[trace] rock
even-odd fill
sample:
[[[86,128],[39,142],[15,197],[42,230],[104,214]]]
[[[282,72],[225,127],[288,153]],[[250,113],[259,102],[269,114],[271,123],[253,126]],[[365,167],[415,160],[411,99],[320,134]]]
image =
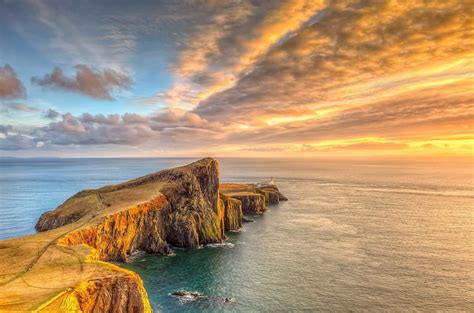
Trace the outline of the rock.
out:
[[[243,213],[242,210],[242,202],[236,199],[221,194],[221,199],[225,214],[224,215],[224,220],[225,230],[228,231],[235,230],[239,230],[242,226]]]
[[[242,222],[247,223],[254,222],[254,220],[249,219],[244,216],[242,219]]]
[[[59,229],[21,238],[1,241],[2,251],[0,258],[0,270],[3,274],[0,278],[0,311],[7,312],[152,312],[146,291],[143,286],[143,282],[137,274],[112,264],[100,261],[98,251],[86,245],[64,246],[54,241],[63,234],[64,228]]]
[[[228,304],[233,303],[235,303],[235,299],[234,298],[230,298],[226,297],[225,299],[224,297],[224,303]]]
[[[53,311],[64,312],[152,312],[148,299],[141,280],[138,276],[127,277],[115,276],[89,281],[74,288],[42,309],[45,312]]]
[[[250,184],[220,184],[220,191],[221,195],[241,201],[243,213],[254,213],[259,214],[265,212],[267,204],[277,204],[281,201],[285,201],[288,199],[283,196],[276,185],[271,185],[257,188],[256,185]]]
[[[266,204],[269,205],[274,205],[279,203],[279,194],[271,190],[261,189],[257,189],[257,192],[263,195],[264,195]]]
[[[171,246],[187,248],[197,248],[207,244],[221,246],[225,238],[224,230],[238,230],[246,220],[242,213],[263,213],[266,203],[272,204],[284,198],[277,188],[257,188],[253,185],[219,185],[219,172],[217,160],[206,158],[185,166],[158,172],[123,183],[79,192],[54,210],[43,214],[36,225],[37,234],[20,238],[0,241],[0,311],[125,312],[152,312],[142,280],[136,274],[103,261],[116,261],[127,262],[144,252],[172,256]],[[194,298],[203,296],[199,293],[191,292],[185,296]]]
[[[182,301],[193,301],[199,298],[205,298],[206,296],[199,292],[195,291],[191,291],[179,290],[180,291],[176,291],[170,294],[173,297],[177,298]]]
[[[263,195],[256,193],[237,193],[229,195],[233,198],[241,201],[242,205],[242,209],[244,213],[248,214],[249,213],[254,213],[258,214],[262,213],[267,210],[266,209],[266,205],[265,198]]]
[[[165,237],[163,221],[160,210],[168,203],[164,196],[159,196],[154,199],[144,204],[140,204],[134,208],[118,212],[101,218],[100,223],[95,223],[86,227],[82,227],[77,230],[71,232],[57,241],[60,244],[68,246],[82,244],[86,244],[94,248],[98,251],[101,260],[126,262],[129,261],[128,256],[138,250],[142,250],[150,253],[165,254],[169,254],[171,250],[167,242],[163,239]]]
[[[43,214],[37,224],[38,233],[31,236],[1,242],[0,271],[7,274],[0,276],[0,310],[21,311],[35,311],[138,312],[152,312],[140,277],[135,274],[103,261],[127,261],[139,251],[166,255],[172,253],[170,245],[181,247],[196,247],[209,243],[222,243],[224,239],[224,210],[219,204],[219,182],[217,161],[207,158],[186,166],[154,173],[125,183],[79,192],[53,211]],[[21,260],[12,266],[11,259]]]
[[[88,226],[84,226],[67,234],[59,242],[65,245],[86,244],[98,250],[101,259],[126,262],[129,255],[138,249],[151,253],[170,254],[169,244],[179,247],[195,247],[209,243],[218,243],[224,241],[223,210],[218,204],[219,199],[218,190],[219,183],[217,161],[210,159],[204,159],[187,166],[163,171],[117,185],[108,186],[95,190],[80,192],[53,211],[43,215],[38,223],[40,230],[55,229],[71,219],[62,216],[70,216],[71,211],[77,212],[82,207],[86,213],[82,215],[84,220],[90,219],[94,222],[87,222]],[[128,199],[124,203],[120,198]],[[91,213],[95,214],[96,218],[92,217]]]
[[[267,201],[267,203],[272,204],[278,204],[280,200],[281,201],[287,201],[288,199],[281,193],[276,185],[272,185],[263,187],[260,188],[256,188],[257,191],[261,193],[266,195]]]

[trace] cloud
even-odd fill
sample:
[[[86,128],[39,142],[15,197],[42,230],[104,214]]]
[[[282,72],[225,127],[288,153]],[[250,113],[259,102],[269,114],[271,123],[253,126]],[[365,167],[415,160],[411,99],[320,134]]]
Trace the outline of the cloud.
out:
[[[473,47],[468,28],[472,18],[467,13],[469,4],[461,1],[448,5],[438,2],[423,3],[409,2],[402,4],[380,2],[378,6],[367,6],[365,2],[332,2],[320,13],[317,22],[306,24],[284,41],[274,46],[253,65],[250,71],[236,81],[232,87],[214,94],[202,101],[193,111],[212,124],[221,120],[227,123],[225,142],[231,145],[251,144],[296,145],[325,143],[334,150],[338,144],[334,140],[371,137],[377,137],[404,145],[415,139],[447,135],[469,134],[473,132],[472,86],[473,62],[469,56]],[[388,150],[388,145],[368,143],[353,146],[354,150]]]
[[[10,125],[4,125],[0,124],[0,134],[7,135],[9,134],[7,133],[13,129],[14,128]]]
[[[86,113],[79,116],[74,116],[70,113],[65,113],[62,117],[61,121],[53,122],[46,126],[32,130],[30,133],[36,140],[50,146],[59,145],[107,145],[112,144],[133,146],[140,144],[157,135],[151,128],[146,118],[139,120],[139,116],[134,114],[116,115],[93,115]]]
[[[455,135],[473,133],[473,122],[474,110],[472,104],[472,97],[469,93],[471,84],[458,83],[451,85],[447,85],[441,90],[435,87],[418,90],[416,95],[409,92],[385,99],[377,98],[368,103],[354,107],[340,109],[326,116],[316,114],[310,119],[304,121],[284,123],[271,126],[263,126],[253,127],[230,133],[226,139],[228,143],[236,144],[243,142],[258,144],[259,143],[288,143],[299,144],[358,137],[378,137],[405,140],[435,136],[443,134]]]
[[[18,79],[14,70],[9,64],[6,64],[2,67],[0,67],[0,99],[5,98],[15,98],[24,97],[26,94],[26,90],[22,82]]]
[[[177,81],[168,91],[157,93],[149,102],[162,101],[169,105],[172,109],[176,107],[191,109],[196,106],[199,102],[216,93],[233,86],[239,78],[252,69],[253,65],[259,61],[261,57],[267,53],[272,46],[289,36],[317,14],[319,10],[323,8],[324,1],[291,0],[280,2],[276,1],[270,4],[251,5],[250,2],[231,2],[218,6],[211,11],[210,18],[196,21],[195,33],[189,36],[175,63],[171,67],[171,71],[175,76]]]
[[[151,127],[156,130],[160,130],[180,127],[193,128],[200,128],[204,126],[208,128],[211,126],[206,124],[207,121],[203,120],[200,116],[194,113],[190,112],[186,112],[183,114],[178,114],[172,111],[168,111],[155,115],[150,116]]]
[[[106,115],[85,113],[77,116],[70,113],[61,115],[61,120],[52,122],[45,126],[39,127],[30,127],[17,130],[17,137],[8,135],[12,128],[9,124],[2,126],[0,130],[6,137],[0,138],[3,142],[0,149],[13,150],[18,146],[18,150],[39,148],[43,149],[52,149],[59,146],[95,146],[108,145],[137,146],[153,142],[155,148],[159,145],[163,147],[177,147],[181,149],[209,144],[219,136],[218,132],[196,114],[189,112],[181,115],[173,112],[167,112],[148,116],[131,113]],[[33,144],[42,143],[37,147]]]
[[[14,102],[15,103],[6,103],[2,104],[2,105],[6,111],[11,110],[18,111],[26,113],[32,113],[40,111],[38,108],[32,107],[28,105],[27,104]]]
[[[361,150],[395,150],[404,149],[410,146],[404,143],[390,142],[360,142],[362,143],[357,143],[338,146],[334,147],[337,149]]]
[[[48,109],[47,111],[43,112],[43,117],[47,119],[55,120],[57,118],[61,115],[60,113],[52,109]]]
[[[28,137],[20,134],[15,134],[17,135],[6,135],[6,137],[2,138],[0,138],[0,150],[24,150],[37,148],[38,146],[37,142],[31,138]]]
[[[463,147],[472,142],[474,114],[472,80],[474,64],[473,58],[472,5],[469,1],[370,1],[360,0],[318,1],[283,0],[262,2],[248,1],[229,2],[215,1],[205,7],[194,1],[170,5],[158,4],[157,15],[135,11],[125,18],[110,15],[103,18],[112,23],[104,36],[114,42],[125,41],[118,51],[136,50],[136,28],[145,34],[144,50],[154,41],[166,46],[164,62],[170,62],[168,69],[174,80],[169,89],[159,91],[152,97],[138,101],[149,104],[167,104],[163,112],[144,115],[131,113],[119,114],[52,114],[58,119],[44,127],[32,128],[24,133],[25,137],[44,143],[44,147],[113,144],[134,147],[151,147],[165,151],[212,151],[262,153],[277,151],[313,154],[335,152],[349,154],[365,151],[369,154],[384,151],[396,153],[431,147]],[[78,70],[72,77],[57,69],[41,78],[32,79],[39,85],[79,92],[96,98],[111,99],[114,90],[130,88],[130,81],[107,78],[104,71],[98,72],[86,67]],[[44,21],[55,26],[56,37],[70,43],[51,18]],[[125,21],[138,21],[130,26],[134,29],[129,35]],[[162,40],[148,40],[155,37],[154,32],[160,32]],[[94,81],[89,84],[80,83],[79,74],[83,75],[82,81]],[[145,28],[143,21],[155,21]],[[433,143],[429,141],[434,138],[445,138]],[[60,24],[67,25],[68,20],[62,19]]]
[[[114,100],[110,93],[116,90],[128,89],[131,87],[132,81],[131,77],[127,75],[111,69],[104,69],[102,72],[94,71],[86,65],[80,64],[75,66],[76,72],[74,77],[66,77],[60,68],[55,68],[50,74],[46,74],[43,78],[37,77],[31,77],[31,83],[44,87],[52,87],[68,91],[80,93],[94,98],[108,100]]]

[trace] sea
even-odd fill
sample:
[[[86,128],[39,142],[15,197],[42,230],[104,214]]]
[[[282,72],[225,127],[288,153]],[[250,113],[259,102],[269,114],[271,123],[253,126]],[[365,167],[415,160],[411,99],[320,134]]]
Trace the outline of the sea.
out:
[[[382,311],[405,312],[474,312],[474,166],[472,162],[344,160],[221,158],[220,163],[221,181],[235,183],[256,182],[273,178],[289,200],[273,206],[262,216],[248,216],[253,222],[245,224],[240,232],[227,233],[228,240],[222,245],[211,245],[192,250],[175,248],[176,256],[145,255],[122,267],[136,271],[142,277],[154,312],[288,312],[351,311],[378,312]],[[0,159],[0,240],[35,233],[34,226],[41,213],[53,209],[78,191],[124,181],[159,170],[189,163],[196,159],[180,158],[136,159]],[[197,292],[200,296],[183,298],[172,297],[172,293],[177,291]]]

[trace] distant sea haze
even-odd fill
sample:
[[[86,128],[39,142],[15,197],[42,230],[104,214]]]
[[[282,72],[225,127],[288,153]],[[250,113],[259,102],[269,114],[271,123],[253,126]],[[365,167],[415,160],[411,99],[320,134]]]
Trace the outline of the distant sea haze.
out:
[[[255,222],[245,224],[241,232],[227,234],[230,244],[194,250],[176,249],[175,257],[146,255],[122,266],[138,272],[143,279],[154,310],[162,312],[230,311],[237,312],[335,311],[471,311],[474,306],[474,218],[474,200],[472,163],[377,162],[347,161],[336,162],[308,160],[262,159],[226,159],[220,159],[222,182],[256,182],[274,177],[279,187],[290,200],[273,207],[263,216],[247,216]],[[120,182],[163,169],[189,163],[195,159],[17,159],[1,158],[0,163],[0,240],[34,233],[34,224],[43,212],[53,209],[78,191]],[[196,291],[204,295],[192,301],[181,301],[168,294],[178,290]],[[234,298],[235,303],[224,303],[223,298]]]

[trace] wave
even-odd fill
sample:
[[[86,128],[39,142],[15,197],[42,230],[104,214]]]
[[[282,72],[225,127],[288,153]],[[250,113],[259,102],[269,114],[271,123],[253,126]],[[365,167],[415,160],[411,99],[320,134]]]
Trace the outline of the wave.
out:
[[[226,248],[234,248],[235,245],[232,243],[216,243],[212,244],[207,244],[206,247],[217,248],[221,248],[219,247]]]

